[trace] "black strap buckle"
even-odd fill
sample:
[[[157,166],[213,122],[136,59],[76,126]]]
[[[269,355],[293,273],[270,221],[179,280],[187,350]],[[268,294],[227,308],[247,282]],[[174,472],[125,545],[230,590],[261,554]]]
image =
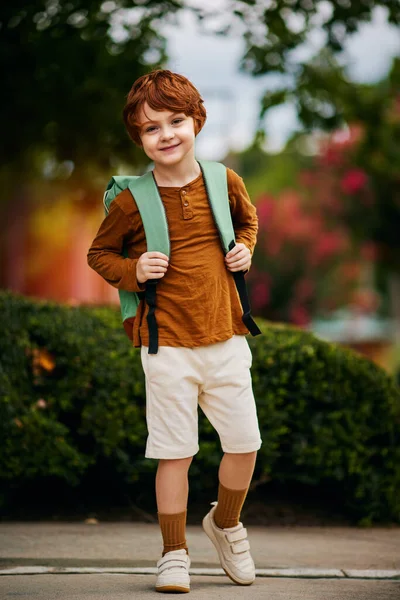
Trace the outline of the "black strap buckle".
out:
[[[148,354],[157,354],[158,350],[158,327],[156,319],[155,311],[156,307],[156,287],[158,280],[147,280],[145,288],[145,299],[148,306],[147,322],[148,326],[149,336],[149,343]]]
[[[249,300],[247,288],[243,271],[239,271],[237,272],[232,272],[242,307],[243,311],[242,320],[244,324],[250,332],[252,336],[263,334],[252,317],[251,313],[251,309]],[[229,245],[229,251],[237,244],[232,240]]]

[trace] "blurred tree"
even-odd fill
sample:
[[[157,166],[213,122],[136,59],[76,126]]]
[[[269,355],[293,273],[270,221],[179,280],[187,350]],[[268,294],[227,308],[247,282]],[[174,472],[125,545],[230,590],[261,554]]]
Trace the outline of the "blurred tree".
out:
[[[342,126],[329,134],[315,131],[316,123],[312,123],[313,133],[296,133],[281,154],[263,158],[261,149],[251,148],[244,153],[244,168],[253,155],[257,168],[248,170],[250,179],[259,194],[259,185],[266,181],[264,194],[257,200],[258,211],[261,218],[259,250],[254,262],[257,271],[252,277],[269,274],[266,281],[259,277],[254,286],[255,302],[263,303],[262,314],[282,317],[286,320],[305,320],[316,310],[337,308],[343,301],[343,291],[350,302],[363,310],[373,312],[380,306],[380,300],[374,290],[374,282],[388,298],[389,304],[383,308],[393,316],[395,335],[400,339],[400,92],[400,59],[394,60],[391,70],[383,80],[373,85],[357,84],[346,79],[343,69],[331,57],[328,62],[324,52],[319,63],[321,70],[315,80],[327,93],[338,114],[342,115]],[[279,208],[265,194],[281,192],[278,202],[282,202],[282,190],[292,185],[301,191],[302,202],[300,206],[318,212],[331,231],[342,229],[352,236],[352,258],[339,253],[336,258],[343,262],[342,269],[335,270],[334,265],[326,263],[328,288],[308,262],[302,248],[311,247],[313,259],[317,257],[320,249],[334,249],[334,237],[324,229],[313,232],[302,241],[291,236],[291,232],[301,230],[302,219],[297,206],[292,207],[285,220],[278,218],[284,207]],[[352,295],[346,283],[356,282],[362,264],[368,269],[361,274],[361,280],[376,267],[375,283],[372,278]],[[302,298],[304,285],[298,286],[297,282],[303,274],[303,266],[308,268],[308,279],[319,281],[319,285],[307,286],[309,298]],[[300,93],[315,93],[314,81],[312,77],[301,82]],[[287,184],[283,186],[280,174],[284,168],[288,174]],[[283,301],[285,294],[279,293],[280,287],[294,306],[294,310]],[[314,149],[314,156],[301,154],[301,149]],[[285,263],[292,265],[289,282]],[[274,242],[280,249],[279,255],[274,258]],[[274,172],[266,173],[274,163],[278,168]],[[293,244],[293,255],[290,254],[289,241]],[[300,312],[297,300],[302,300]]]
[[[256,142],[241,152],[231,152],[225,157],[223,162],[240,173],[246,183],[246,188],[251,198],[256,198],[266,192],[273,195],[278,194],[285,189],[298,186],[298,178],[302,169],[311,168],[313,156],[303,153],[303,147],[307,142],[303,132],[296,132],[288,141],[286,145],[280,152],[274,153],[267,152]]]
[[[326,210],[334,214],[349,226],[356,240],[377,245],[379,261],[390,269],[400,271],[400,107],[400,60],[396,59],[387,78],[375,85],[360,85],[345,81],[340,68],[326,73],[327,85],[330,89],[331,101],[340,106],[347,125],[322,141],[308,178],[308,186],[314,191],[319,188],[319,201],[324,204]]]
[[[159,22],[173,17],[183,4],[180,0],[34,0],[16,0],[2,4],[0,15],[0,64],[3,86],[0,122],[4,142],[0,151],[0,285],[24,292],[26,288],[27,268],[34,260],[29,253],[29,221],[39,201],[49,208],[68,194],[83,223],[87,223],[92,211],[101,212],[101,193],[110,175],[125,163],[131,173],[138,172],[145,165],[145,156],[129,139],[122,121],[122,111],[125,97],[136,78],[166,61],[166,41],[159,33]],[[69,227],[68,214],[60,215],[56,228],[59,235]]]
[[[266,92],[262,99],[260,115],[260,128],[256,140],[261,141],[263,137],[262,120],[271,108],[288,101],[295,103],[299,119],[307,132],[317,129],[333,130],[355,124],[362,130],[362,138],[352,149],[352,156],[346,158],[348,171],[343,177],[341,193],[347,203],[346,221],[357,240],[378,244],[381,250],[379,261],[390,270],[400,272],[400,194],[399,190],[400,140],[400,60],[396,59],[388,76],[375,85],[356,84],[348,79],[345,68],[338,63],[334,55],[341,55],[348,36],[357,31],[361,24],[371,20],[373,9],[380,6],[386,9],[389,23],[400,25],[400,3],[396,0],[352,2],[335,2],[299,0],[278,0],[268,3],[251,0],[238,2],[232,1],[235,12],[245,25],[246,51],[241,64],[243,69],[255,75],[278,72],[285,75],[284,85],[279,89]],[[325,48],[316,56],[299,61],[299,51],[303,45],[318,28],[326,33]],[[363,188],[368,187],[374,200],[367,206],[359,202],[359,195],[353,184]],[[395,287],[400,295],[400,282]]]
[[[36,0],[28,3],[20,0],[2,5],[0,20],[0,63],[3,75],[2,117],[1,122],[3,136],[7,143],[0,155],[4,174],[43,170],[44,162],[47,175],[78,178],[81,170],[88,171],[90,164],[103,170],[138,155],[126,135],[121,122],[115,116],[121,112],[124,97],[135,78],[165,61],[165,41],[157,30],[157,24],[184,8],[194,12],[210,31],[225,34],[238,24],[246,42],[246,51],[241,64],[243,69],[255,75],[276,72],[286,74],[287,87],[264,97],[262,112],[293,95],[297,98],[299,114],[305,125],[320,120],[332,127],[337,125],[338,118],[328,112],[326,106],[329,99],[324,86],[318,86],[317,72],[308,66],[308,61],[300,62],[294,50],[300,49],[311,33],[319,28],[326,32],[326,48],[339,53],[347,36],[357,30],[360,23],[371,20],[373,7],[385,6],[390,23],[400,23],[400,6],[397,0],[364,1],[359,3],[298,0],[278,0],[266,3],[260,0],[228,0],[224,6],[210,9],[201,4],[179,0]],[[312,77],[315,89],[323,98],[299,92]]]
[[[359,2],[324,0],[270,0],[228,0],[223,9],[214,9],[198,15],[207,31],[225,35],[231,33],[243,35],[245,42],[245,51],[240,64],[241,70],[256,76],[268,74],[281,74],[282,86],[266,93],[263,99],[261,114],[261,119],[267,110],[286,101],[294,99],[300,120],[307,127],[318,125],[327,128],[336,128],[342,121],[342,115],[337,104],[331,102],[330,91],[319,78],[320,71],[313,64],[312,59],[318,49],[326,48],[328,55],[340,56],[343,52],[348,38],[357,31],[362,23],[371,22],[376,8],[380,7],[386,11],[388,23],[400,25],[400,2],[396,0],[363,0]],[[232,20],[223,19],[222,10],[226,13],[228,6],[233,16]],[[313,89],[306,82],[313,83]]]
[[[312,200],[303,191],[287,188],[276,195],[265,193],[256,199],[259,222],[258,241],[253,258],[253,264],[248,276],[253,310],[256,315],[260,315],[270,320],[291,322],[301,326],[308,325],[315,314],[336,309],[349,303],[360,272],[360,265],[355,255],[349,232],[343,224],[332,219],[321,204]]]
[[[135,79],[166,60],[165,41],[157,31],[157,22],[181,8],[180,0],[136,0],[33,0],[29,2],[16,0],[2,5],[0,19],[0,62],[3,82],[1,126],[4,143],[0,152],[3,183],[11,179],[15,185],[15,173],[29,180],[29,176],[68,179],[73,183],[84,180],[86,184],[97,171],[108,171],[120,161],[126,161],[139,156],[124,129],[121,115],[125,97]]]

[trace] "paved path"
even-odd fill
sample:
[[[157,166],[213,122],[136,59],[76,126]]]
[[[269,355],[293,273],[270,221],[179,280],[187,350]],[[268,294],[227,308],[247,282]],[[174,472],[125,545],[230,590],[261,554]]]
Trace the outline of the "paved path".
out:
[[[253,585],[245,588],[236,586],[226,577],[191,576],[191,594],[178,596],[182,598],[187,598],[191,600],[400,600],[400,581],[333,580],[273,579],[258,578]],[[135,575],[58,575],[29,577],[25,576],[0,576],[0,599],[11,600],[27,598],[41,600],[146,600],[151,598],[160,600],[162,595],[154,591],[154,577]],[[167,599],[178,595],[166,595]]]
[[[159,528],[156,524],[129,523],[101,523],[97,525],[88,525],[81,523],[0,523],[0,557],[2,565],[33,564],[72,566],[110,566],[117,567],[154,566],[162,548]],[[249,537],[255,562],[258,568],[296,568],[300,567],[340,569],[400,569],[400,528],[387,528],[297,527],[248,527]],[[187,526],[187,538],[193,567],[219,567],[217,555],[211,543],[199,526]]]
[[[192,591],[190,596],[193,600],[212,599],[241,600],[247,598],[251,600],[400,600],[400,528],[381,528],[365,529],[338,527],[247,527],[258,574],[255,584],[247,588],[236,586],[221,573],[216,553],[209,540],[198,526],[188,526],[187,535],[192,562]],[[101,523],[94,525],[79,523],[0,523],[0,599],[27,598],[39,598],[43,600],[101,600],[105,598],[113,600],[137,600],[161,596],[154,591],[154,568],[161,551],[161,538],[157,524]]]

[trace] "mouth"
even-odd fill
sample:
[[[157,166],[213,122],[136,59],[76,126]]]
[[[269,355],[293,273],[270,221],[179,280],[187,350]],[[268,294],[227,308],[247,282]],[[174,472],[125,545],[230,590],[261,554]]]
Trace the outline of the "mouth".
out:
[[[159,149],[162,151],[166,151],[171,150],[175,148],[181,144],[178,144],[174,145]]]

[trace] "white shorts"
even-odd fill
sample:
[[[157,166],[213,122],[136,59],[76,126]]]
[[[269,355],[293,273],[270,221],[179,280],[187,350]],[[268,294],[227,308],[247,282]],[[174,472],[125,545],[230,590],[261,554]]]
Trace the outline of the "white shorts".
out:
[[[198,434],[198,404],[218,433],[223,451],[230,453],[245,453],[258,450],[262,443],[259,429],[250,371],[252,356],[245,335],[236,335],[228,340],[209,345],[192,348],[160,346],[157,354],[148,354],[148,347],[141,346],[141,359],[146,378],[146,417],[148,433],[145,458],[166,459],[176,459],[194,456],[199,451]]]

